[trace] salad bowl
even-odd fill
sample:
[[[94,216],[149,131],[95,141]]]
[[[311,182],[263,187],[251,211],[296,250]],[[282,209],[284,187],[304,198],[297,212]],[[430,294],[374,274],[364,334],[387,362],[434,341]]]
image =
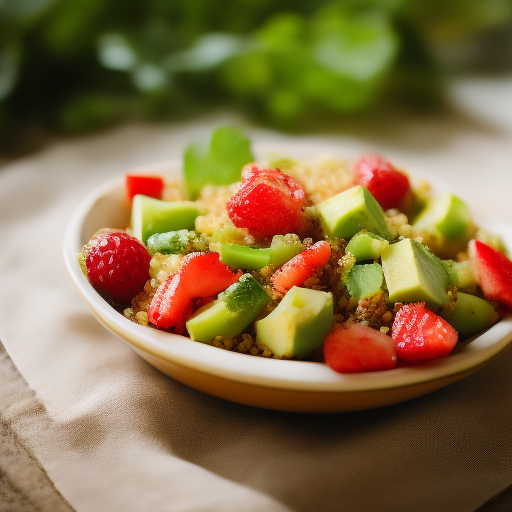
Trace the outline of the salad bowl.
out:
[[[464,342],[459,342],[455,350],[447,357],[414,365],[400,366],[392,370],[349,374],[336,373],[323,363],[306,361],[270,359],[225,350],[178,335],[139,325],[131,321],[109,305],[94,289],[83,274],[77,259],[78,253],[96,231],[106,226],[125,229],[129,223],[130,211],[124,187],[124,177],[120,176],[91,192],[78,207],[70,219],[63,240],[64,261],[74,286],[97,320],[152,365],[170,377],[202,392],[245,405],[284,411],[316,413],[364,410],[381,407],[409,400],[432,392],[468,376],[489,363],[506,350],[512,342],[512,318],[506,317],[478,335]],[[141,170],[142,173],[176,176],[180,171],[180,162],[172,162],[155,165]],[[491,221],[482,223],[489,231],[499,233],[507,247],[512,247],[512,226]]]

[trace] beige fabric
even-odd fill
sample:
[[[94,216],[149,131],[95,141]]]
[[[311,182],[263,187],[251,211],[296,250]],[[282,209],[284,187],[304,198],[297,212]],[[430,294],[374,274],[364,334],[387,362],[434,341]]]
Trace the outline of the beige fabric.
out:
[[[303,511],[392,512],[429,511],[469,512],[512,482],[512,350],[476,374],[439,392],[410,402],[378,410],[349,414],[305,415],[259,410],[223,401],[195,391],[159,373],[96,322],[72,286],[63,267],[61,241],[66,222],[79,201],[97,185],[133,167],[180,156],[184,144],[227,118],[215,117],[174,126],[129,126],[87,138],[59,142],[36,154],[4,165],[0,173],[0,337],[13,361],[36,394],[38,402],[22,402],[9,408],[3,418],[29,446],[61,494],[77,512],[202,511]],[[360,137],[329,136],[321,139],[356,154],[363,150],[381,151],[387,156],[446,179],[465,197],[475,197],[510,221],[512,128],[502,125],[494,127],[466,118],[446,115],[438,118],[396,121],[365,128]],[[248,128],[256,142],[279,141],[287,137]],[[302,142],[319,141],[320,137],[304,137]]]

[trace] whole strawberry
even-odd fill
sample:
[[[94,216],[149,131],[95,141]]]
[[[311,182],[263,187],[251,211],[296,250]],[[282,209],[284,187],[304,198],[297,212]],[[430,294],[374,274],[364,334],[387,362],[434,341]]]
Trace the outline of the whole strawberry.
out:
[[[135,238],[122,231],[105,231],[95,235],[83,249],[79,258],[89,280],[99,293],[116,303],[121,304],[129,303],[134,296],[141,292],[146,282],[149,278],[149,268],[151,257],[146,248]]]

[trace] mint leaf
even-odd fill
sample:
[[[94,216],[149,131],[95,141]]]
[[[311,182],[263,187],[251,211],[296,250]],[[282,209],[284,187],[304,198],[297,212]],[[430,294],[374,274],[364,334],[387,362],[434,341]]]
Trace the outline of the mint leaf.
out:
[[[196,199],[202,187],[208,184],[219,185],[226,185],[240,180],[243,166],[254,161],[250,146],[251,142],[240,129],[232,127],[219,127],[212,133],[209,145],[206,149],[197,143],[187,147],[184,153],[184,172],[185,186],[189,199]]]

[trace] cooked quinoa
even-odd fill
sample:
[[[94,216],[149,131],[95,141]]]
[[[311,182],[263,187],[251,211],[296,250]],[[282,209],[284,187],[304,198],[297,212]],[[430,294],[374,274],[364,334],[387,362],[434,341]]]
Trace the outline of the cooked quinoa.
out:
[[[320,227],[310,218],[304,237],[301,241],[304,248],[311,246],[315,240],[325,240],[331,245],[331,256],[327,264],[305,282],[303,287],[332,293],[334,306],[334,322],[340,324],[361,323],[389,335],[396,313],[402,304],[388,302],[384,283],[382,291],[370,297],[357,300],[350,297],[344,282],[355,261],[351,254],[345,251],[347,241],[343,239],[323,237]],[[241,245],[254,246],[256,241],[248,230],[235,227],[228,215],[226,203],[239,187],[239,182],[226,186],[205,186],[198,199],[204,214],[197,217],[195,227],[202,243],[195,250],[215,251],[221,243],[227,242]],[[288,159],[276,159],[271,164],[299,181],[307,192],[307,206],[311,207],[352,187],[354,177],[348,162],[330,158],[326,159],[295,162]],[[143,291],[134,298],[130,307],[124,310],[124,316],[141,325],[148,325],[148,309],[156,290],[167,278],[179,269],[183,256],[175,254],[167,255],[155,253],[150,264],[150,279],[146,284]],[[433,234],[412,226],[406,213],[393,209],[384,213],[389,230],[397,238],[412,238],[425,245],[438,255],[462,261],[467,260],[465,246],[446,246],[446,240],[441,240]],[[274,357],[272,351],[256,339],[253,325],[239,335],[228,338],[216,337],[212,343],[216,347],[263,357]],[[266,316],[279,304],[283,296],[273,289],[270,279],[275,270],[271,265],[251,273],[271,296],[271,300],[260,315],[260,319]],[[184,196],[182,182],[175,180],[166,184],[163,198],[169,200],[182,200]],[[421,182],[415,190],[416,197],[424,201],[429,199],[431,191],[427,183]],[[258,240],[258,247],[269,247],[271,239]],[[316,351],[307,359],[322,360],[321,351]],[[456,296],[456,287],[450,293]],[[475,227],[470,236],[477,231]]]

